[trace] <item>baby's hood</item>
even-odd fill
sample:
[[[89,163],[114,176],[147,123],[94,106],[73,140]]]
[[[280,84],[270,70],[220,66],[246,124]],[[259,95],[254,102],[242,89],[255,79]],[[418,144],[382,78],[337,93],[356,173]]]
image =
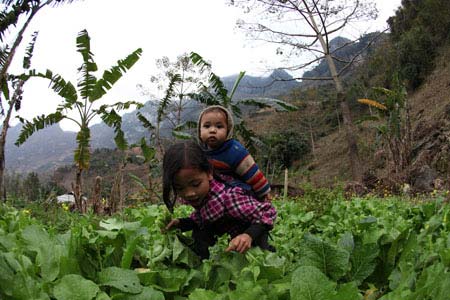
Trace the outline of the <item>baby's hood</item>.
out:
[[[233,135],[234,123],[232,114],[229,110],[224,107],[220,105],[211,105],[202,110],[199,115],[198,119],[197,136],[199,141],[201,141],[200,134],[200,128],[201,126],[200,121],[204,113],[218,108],[225,112],[227,116],[227,136],[226,140],[232,139]]]

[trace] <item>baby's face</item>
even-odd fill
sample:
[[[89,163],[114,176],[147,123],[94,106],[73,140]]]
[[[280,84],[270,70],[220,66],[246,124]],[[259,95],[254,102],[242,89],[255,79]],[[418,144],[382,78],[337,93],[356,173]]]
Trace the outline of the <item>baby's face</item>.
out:
[[[221,146],[226,140],[228,132],[227,123],[227,118],[225,112],[217,111],[211,111],[203,114],[200,121],[200,137],[203,143],[207,145],[209,149],[215,149]]]

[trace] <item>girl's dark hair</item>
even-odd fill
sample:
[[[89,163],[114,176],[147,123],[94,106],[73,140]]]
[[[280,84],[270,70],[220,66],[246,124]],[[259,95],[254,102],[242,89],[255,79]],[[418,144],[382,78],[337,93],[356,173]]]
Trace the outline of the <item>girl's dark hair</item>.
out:
[[[195,141],[184,141],[175,144],[170,147],[169,148],[164,155],[163,162],[163,199],[168,209],[172,212],[175,201],[177,196],[175,191],[173,188],[173,179],[175,175],[180,169],[189,168],[198,169],[202,171],[208,172],[212,170],[207,158],[202,149]],[[171,190],[173,193],[173,201],[171,198]]]

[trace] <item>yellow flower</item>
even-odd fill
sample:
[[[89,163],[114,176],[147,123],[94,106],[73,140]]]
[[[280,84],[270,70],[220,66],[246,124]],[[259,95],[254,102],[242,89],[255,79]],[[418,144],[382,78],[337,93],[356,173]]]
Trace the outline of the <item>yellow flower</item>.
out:
[[[360,103],[375,107],[382,110],[387,110],[387,107],[381,103],[375,100],[367,99],[363,98],[365,99],[358,99],[357,101]]]
[[[23,212],[25,215],[29,215],[31,212],[32,211],[28,209],[24,209]]]
[[[69,209],[69,208],[68,204],[64,203],[63,202],[62,207],[64,211],[68,211]]]

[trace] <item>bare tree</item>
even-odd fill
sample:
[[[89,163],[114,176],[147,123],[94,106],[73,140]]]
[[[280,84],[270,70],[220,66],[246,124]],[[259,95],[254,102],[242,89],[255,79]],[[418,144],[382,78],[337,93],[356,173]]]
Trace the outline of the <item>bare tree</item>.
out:
[[[330,46],[330,42],[333,37],[340,35],[345,28],[354,21],[376,18],[377,12],[376,8],[370,0],[239,0],[229,0],[229,4],[242,7],[249,16],[256,15],[255,21],[238,21],[238,27],[246,31],[249,36],[256,40],[271,43],[277,45],[276,53],[287,57],[288,63],[283,68],[294,71],[304,70],[324,60],[326,60],[330,75],[322,77],[296,77],[295,80],[329,80],[334,82],[338,101],[343,119],[346,137],[348,145],[351,173],[354,180],[360,181],[362,177],[362,170],[358,152],[356,133],[352,120],[348,101],[342,81],[342,74],[363,56],[364,50],[371,45],[373,41],[369,42],[366,47],[349,56],[343,55],[344,49],[355,44],[358,39],[348,41],[333,50]],[[342,68],[337,68],[338,63]]]

